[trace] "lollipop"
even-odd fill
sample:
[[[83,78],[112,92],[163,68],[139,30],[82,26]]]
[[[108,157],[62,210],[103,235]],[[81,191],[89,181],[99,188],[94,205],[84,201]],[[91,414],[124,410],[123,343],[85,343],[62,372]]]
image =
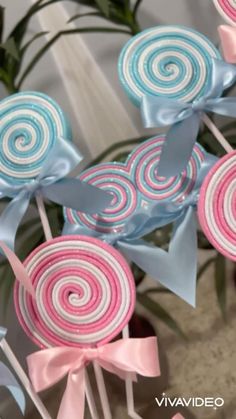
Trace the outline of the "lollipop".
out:
[[[83,183],[77,179],[65,177],[81,162],[82,157],[70,141],[71,135],[70,129],[62,112],[58,105],[48,97],[40,93],[30,92],[13,95],[0,103],[0,118],[1,122],[0,133],[0,198],[13,198],[9,205],[5,207],[0,217],[0,239],[6,242],[10,248],[14,248],[17,229],[32,197],[36,198],[38,208],[46,239],[51,239],[51,233],[44,204],[43,197],[63,206],[67,205],[78,210],[92,213],[104,209],[110,201],[111,197],[97,188]]]
[[[120,79],[123,86],[126,92],[135,105],[139,105],[144,95],[151,95],[178,100],[186,102],[191,102],[204,96],[209,91],[211,76],[212,58],[220,58],[220,54],[213,44],[203,35],[191,29],[180,26],[159,26],[144,31],[134,37],[126,44],[121,53],[118,66]]]
[[[25,266],[32,281],[36,294],[36,299],[29,298],[23,287],[15,285],[15,305],[18,318],[23,328],[30,338],[41,348],[48,348],[52,346],[95,347],[111,341],[121,331],[128,322],[133,311],[135,300],[135,288],[132,274],[128,265],[118,251],[99,240],[83,236],[69,236],[52,240],[40,246],[32,252],[25,262]]]
[[[205,157],[203,148],[199,144],[195,144],[191,158],[185,170],[177,176],[168,178],[158,176],[158,165],[162,146],[165,140],[165,137],[157,136],[143,143],[132,155],[133,162],[132,166],[135,173],[135,180],[138,189],[145,198],[150,201],[159,201],[168,200],[171,202],[180,202],[184,201],[194,188],[198,176]]]
[[[236,262],[236,153],[235,151],[228,154],[217,162],[208,174],[201,188],[198,210],[200,223],[205,234],[214,247],[221,253]]]
[[[61,109],[54,101],[44,94],[33,92],[26,92],[13,95],[0,102],[0,118],[1,122],[0,133],[0,164],[1,166],[0,177],[13,185],[26,183],[35,178],[39,173],[48,155],[58,138],[71,139],[71,131],[64,115]]]
[[[108,163],[93,167],[87,170],[80,176],[80,180],[85,181],[92,185],[100,188],[112,194],[113,196],[113,200],[108,208],[98,215],[89,215],[69,209],[65,209],[65,216],[71,224],[80,223],[91,229],[101,232],[107,233],[114,232],[121,232],[128,220],[135,212],[138,207],[139,203],[137,192],[130,173],[131,166],[129,163],[126,165]]]
[[[137,214],[143,214],[154,206],[162,202],[177,204],[181,203],[190,195],[194,188],[204,160],[206,156],[205,152],[199,144],[195,144],[191,158],[185,170],[176,177],[166,178],[158,176],[158,167],[162,145],[165,141],[165,136],[157,136],[146,141],[137,147],[130,155],[125,164],[112,163],[107,163],[92,167],[80,175],[80,179],[105,190],[111,193],[114,197],[109,207],[104,211],[98,215],[90,215],[67,208],[64,209],[65,220],[72,224],[77,224],[99,233],[127,233],[130,222]]]
[[[221,16],[229,23],[234,26],[236,26],[236,1],[234,0],[213,0],[216,7]]]

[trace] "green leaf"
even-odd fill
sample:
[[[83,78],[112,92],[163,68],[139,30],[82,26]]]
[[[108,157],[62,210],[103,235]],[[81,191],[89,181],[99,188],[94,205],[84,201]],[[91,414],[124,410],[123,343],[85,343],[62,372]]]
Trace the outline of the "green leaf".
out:
[[[168,327],[182,338],[186,340],[186,337],[181,329],[178,325],[177,323],[161,305],[155,301],[145,294],[139,293],[138,291],[137,296],[137,301],[153,314],[160,320]]]
[[[17,245],[17,254],[22,261],[34,248],[36,248],[43,240],[44,236],[41,224],[39,227],[38,227],[34,230],[30,232],[30,234],[25,237],[23,243],[21,243],[19,247]]]
[[[104,15],[108,17],[109,15],[109,0],[95,0],[95,1],[99,7],[100,9],[104,14]]]
[[[212,263],[215,262],[216,258],[214,257],[213,257],[209,259],[204,263],[202,264],[198,270],[197,276],[197,280],[199,281],[205,272]]]
[[[173,293],[168,289],[163,287],[156,287],[154,288],[150,288],[144,291],[145,294],[151,294],[160,293],[165,294],[169,294]]]
[[[16,42],[18,49],[20,46],[23,38],[27,31],[29,22],[32,16],[39,10],[40,10],[40,5],[42,2],[42,0],[39,0],[31,6],[23,17],[18,21],[16,25],[11,32],[8,38],[13,38]]]
[[[31,44],[36,40],[43,36],[47,35],[50,32],[46,31],[42,31],[38,33],[33,36],[21,49],[21,55],[24,54]]]
[[[230,131],[234,129],[235,131],[236,125],[235,121],[231,122],[230,122],[224,125],[220,128],[220,131],[225,132]]]
[[[146,273],[139,268],[136,264],[132,263],[131,267],[135,281],[136,287],[138,287],[144,279],[145,279]]]
[[[133,11],[133,16],[135,17],[137,14],[139,8],[141,4],[142,0],[136,0]]]
[[[226,275],[226,261],[224,256],[220,254],[218,254],[215,261],[215,287],[218,301],[221,312],[224,320],[226,321],[226,290],[227,286]]]
[[[55,35],[39,50],[25,69],[19,80],[17,85],[16,88],[18,90],[20,89],[23,82],[28,75],[36,65],[41,58],[50,48],[61,36],[70,35],[78,33],[90,33],[94,32],[113,33],[122,33],[129,34],[129,32],[125,30],[112,28],[102,27],[90,27],[86,28],[78,28],[60,31]]]
[[[89,13],[77,14],[73,16],[69,19],[67,23],[69,23],[76,20],[80,18],[91,16],[95,16],[102,17],[104,16],[100,13],[98,12],[91,12]]]
[[[121,163],[125,163],[127,159],[129,154],[130,154],[131,150],[126,150],[128,151],[121,152],[115,155],[112,159],[112,161]]]
[[[20,57],[18,49],[16,44],[14,38],[8,38],[6,42],[0,45],[0,47],[6,51],[8,55],[9,54],[12,57],[17,61],[19,61]]]
[[[6,266],[1,273],[0,277],[1,277],[0,289],[2,302],[3,302],[2,307],[1,306],[3,316],[5,317],[13,288],[14,282],[14,276],[9,266]]]
[[[29,234],[30,230],[32,230],[40,228],[41,224],[40,219],[39,217],[35,218],[32,218],[26,221],[20,225],[17,234],[17,236],[21,237],[22,236],[25,234]]]
[[[4,27],[4,7],[0,6],[0,42],[2,42],[3,31]]]
[[[228,135],[226,138],[229,143],[233,145],[235,145],[236,143],[236,135]]]
[[[119,150],[130,145],[134,146],[142,142],[149,137],[138,137],[140,138],[130,139],[114,143],[103,152],[98,155],[95,159],[90,162],[86,168],[88,168],[97,164],[105,160],[109,155],[113,153],[117,150]]]
[[[52,233],[53,236],[57,236],[61,235],[61,233],[63,226],[63,222],[64,220],[62,216],[62,208],[58,205],[55,206],[47,208],[47,212],[49,223]]]

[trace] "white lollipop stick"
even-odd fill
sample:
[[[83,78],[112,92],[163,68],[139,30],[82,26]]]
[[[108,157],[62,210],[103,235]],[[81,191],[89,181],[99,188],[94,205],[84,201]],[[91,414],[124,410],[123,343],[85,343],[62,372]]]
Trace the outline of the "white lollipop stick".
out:
[[[127,373],[126,376],[125,384],[126,390],[126,397],[128,414],[131,418],[136,419],[142,419],[142,417],[136,413],[134,403],[133,383],[131,377],[129,373]],[[129,337],[129,329],[128,325],[123,329],[122,334],[123,339],[128,339]]]
[[[0,345],[6,357],[20,380],[35,406],[43,419],[52,419],[49,413],[45,407],[41,400],[37,394],[33,389],[31,383],[11,349],[6,340],[3,338],[0,343]]]
[[[39,214],[43,228],[46,241],[50,240],[53,238],[46,211],[42,195],[39,193],[37,193],[36,196],[36,201],[38,209]]]
[[[210,119],[206,114],[203,114],[202,119],[205,124],[209,129],[221,145],[227,153],[234,151],[234,150],[232,147],[219,130],[216,126]]]
[[[93,363],[93,364],[96,380],[97,385],[101,402],[103,413],[104,419],[112,419],[111,411],[110,408],[109,401],[105,385],[105,383],[101,367],[100,366],[95,360]]]
[[[89,408],[89,409],[92,419],[99,419],[99,418],[95,402],[93,395],[92,389],[87,371],[85,368],[85,388],[86,396]]]
[[[36,201],[38,209],[44,232],[45,237],[47,242],[53,238],[51,230],[46,211],[42,195],[39,193],[37,194],[36,195]],[[95,401],[93,395],[92,389],[87,371],[85,373],[85,391],[89,409],[92,419],[98,419],[98,413],[96,407]]]

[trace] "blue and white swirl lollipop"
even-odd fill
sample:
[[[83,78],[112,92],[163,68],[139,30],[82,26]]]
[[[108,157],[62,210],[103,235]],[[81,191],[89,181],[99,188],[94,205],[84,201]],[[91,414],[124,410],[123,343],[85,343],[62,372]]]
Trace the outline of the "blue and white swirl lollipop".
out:
[[[71,139],[71,130],[64,114],[56,102],[44,94],[36,92],[25,92],[10,96],[4,100],[0,102],[0,177],[9,183],[14,184],[19,184],[26,183],[35,178],[39,174],[43,164],[48,155],[58,138]]]
[[[185,102],[191,102],[202,97],[207,94],[210,87],[211,76],[212,58],[221,58],[219,52],[211,42],[202,34],[194,30],[181,26],[159,26],[144,31],[134,37],[124,46],[119,59],[119,76],[122,84],[129,97],[135,105],[139,106],[141,100],[144,95],[151,95],[178,100]]]
[[[104,209],[111,202],[111,196],[97,188],[83,183],[77,179],[66,177],[70,172],[76,168],[81,161],[82,157],[71,142],[71,130],[62,110],[52,99],[43,94],[35,92],[26,92],[13,95],[0,102],[0,198],[11,198],[10,203],[5,207],[0,216],[0,239],[7,244],[10,248],[14,249],[15,237],[20,222],[28,207],[31,198],[35,196],[46,239],[51,239],[51,233],[43,201],[44,197],[62,206],[66,205],[79,210],[83,205],[82,212],[94,214]]]

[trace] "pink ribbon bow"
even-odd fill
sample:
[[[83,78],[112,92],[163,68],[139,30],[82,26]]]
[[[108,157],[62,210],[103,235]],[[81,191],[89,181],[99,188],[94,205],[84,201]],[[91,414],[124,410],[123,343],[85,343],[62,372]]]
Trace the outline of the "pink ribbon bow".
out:
[[[226,62],[235,64],[236,62],[236,27],[232,27],[228,25],[222,25],[218,27],[218,30],[221,41],[224,57]]]
[[[86,348],[56,347],[39,351],[27,357],[29,373],[34,389],[38,392],[50,387],[68,375],[67,385],[60,407],[57,419],[82,419],[84,415],[85,385],[85,378],[84,369],[87,364],[92,361],[98,362],[100,366],[110,372],[115,374],[124,379],[127,372],[132,373],[137,373],[144,376],[153,377],[160,375],[160,371],[158,355],[157,340],[155,337],[141,339],[124,339],[92,349]]]

